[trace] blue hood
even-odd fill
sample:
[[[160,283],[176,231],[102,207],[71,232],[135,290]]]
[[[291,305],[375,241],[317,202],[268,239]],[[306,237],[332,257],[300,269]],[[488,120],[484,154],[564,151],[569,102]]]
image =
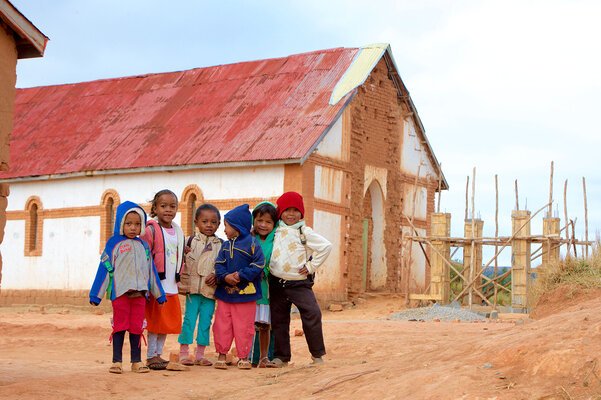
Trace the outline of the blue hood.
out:
[[[124,235],[123,231],[124,217],[128,212],[133,211],[139,214],[141,219],[141,230],[140,235],[143,235],[145,229],[147,217],[145,211],[137,204],[130,201],[125,201],[118,206],[117,209],[115,220],[114,230],[113,235]]]
[[[243,204],[231,210],[225,214],[224,219],[226,221],[233,227],[240,232],[240,237],[246,236],[250,234],[252,223],[252,216],[249,210],[249,204]]]

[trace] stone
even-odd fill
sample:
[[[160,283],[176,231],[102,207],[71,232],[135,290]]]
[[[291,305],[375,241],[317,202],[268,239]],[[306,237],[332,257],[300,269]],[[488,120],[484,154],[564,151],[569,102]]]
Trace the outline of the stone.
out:
[[[295,329],[294,333],[294,337],[295,336],[299,337],[304,335],[304,332],[300,329]]]
[[[329,305],[329,311],[334,312],[344,311],[343,310],[343,306],[340,304],[334,304],[334,303]]]

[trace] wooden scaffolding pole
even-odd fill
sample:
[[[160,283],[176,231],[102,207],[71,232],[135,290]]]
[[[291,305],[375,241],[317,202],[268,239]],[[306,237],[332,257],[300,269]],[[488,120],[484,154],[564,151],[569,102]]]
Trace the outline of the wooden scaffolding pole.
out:
[[[518,182],[517,178],[514,182],[515,192],[515,210],[519,210],[519,201],[518,186]]]
[[[471,202],[471,213],[472,211],[471,219],[471,223],[472,239],[470,249],[471,253],[470,258],[470,281],[475,275],[475,265],[474,261],[475,257],[475,244],[474,240],[476,235],[475,228],[475,181],[476,169],[477,168],[473,167],[472,183]],[[469,293],[468,298],[468,302],[471,310],[473,303],[473,286],[472,286]]]
[[[586,182],[585,177],[582,177],[583,191],[584,204],[585,234],[585,241],[587,242],[589,241],[588,236],[588,214],[587,199],[586,186]],[[585,245],[585,256],[588,260],[589,254],[589,249],[588,245],[589,244]]]
[[[567,191],[568,181],[566,178],[564,185],[564,215],[565,231],[566,239],[568,242],[566,254],[567,257],[570,257],[570,251],[569,240],[570,242],[569,225],[568,215],[567,204]]]
[[[498,193],[498,176],[499,175],[495,174],[495,237],[498,237],[498,200],[499,202]],[[496,278],[498,273],[498,261],[495,257],[494,265],[494,269],[493,278]],[[497,290],[497,286],[495,284],[494,289],[494,297],[493,302],[495,309],[497,305],[497,297],[498,293]],[[495,244],[495,254],[498,249],[498,245]]]
[[[552,212],[553,192],[553,183],[554,167],[554,163],[555,162],[551,161],[550,170],[550,174],[549,195],[549,206],[547,214],[547,218],[552,218]]]

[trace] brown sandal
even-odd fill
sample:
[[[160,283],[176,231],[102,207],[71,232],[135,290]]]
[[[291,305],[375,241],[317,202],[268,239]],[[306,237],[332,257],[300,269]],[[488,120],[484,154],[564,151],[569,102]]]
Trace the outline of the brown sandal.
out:
[[[158,356],[156,356],[146,360],[146,363],[147,367],[153,370],[165,370],[167,366],[168,362],[167,361],[162,359]]]
[[[217,360],[213,365],[214,368],[219,369],[228,369],[228,368],[227,364],[225,360]]]
[[[270,362],[268,358],[269,357],[265,357],[260,359],[258,365],[257,363],[257,368],[267,368],[268,363]]]
[[[187,366],[191,366],[195,365],[195,361],[193,359],[186,357],[182,358],[181,357],[180,362],[181,364]]]
[[[213,364],[211,361],[205,358],[201,358],[203,359],[196,360],[194,361],[194,365],[201,366],[212,366]]]
[[[237,364],[238,369],[243,369],[245,370],[253,368],[249,360],[245,359],[240,359]]]
[[[150,372],[150,369],[141,362],[133,362],[131,366],[131,371],[137,373],[146,373]]]
[[[110,373],[121,374],[123,373],[122,364],[121,362],[116,362],[112,364],[112,365],[109,369],[109,371]]]

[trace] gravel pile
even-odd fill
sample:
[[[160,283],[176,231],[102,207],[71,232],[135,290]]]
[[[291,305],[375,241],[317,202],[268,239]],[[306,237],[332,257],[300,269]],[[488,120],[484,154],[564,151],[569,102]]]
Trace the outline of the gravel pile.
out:
[[[486,320],[484,316],[472,311],[462,309],[458,303],[455,303],[447,306],[443,306],[436,304],[430,307],[416,308],[395,313],[389,316],[389,319],[394,320],[425,321],[431,321],[435,320],[446,321],[453,321],[457,320],[464,321]]]

